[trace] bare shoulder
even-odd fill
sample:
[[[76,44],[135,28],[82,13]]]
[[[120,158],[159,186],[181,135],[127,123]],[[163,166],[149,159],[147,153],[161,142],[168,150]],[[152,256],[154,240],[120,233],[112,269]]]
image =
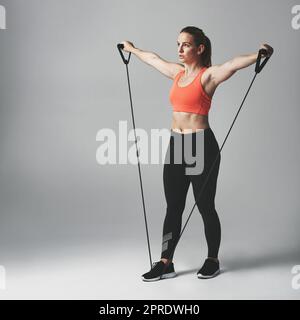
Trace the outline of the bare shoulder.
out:
[[[211,66],[207,68],[203,73],[201,79],[202,84],[205,84],[209,82],[213,79],[213,76],[216,66]]]
[[[184,71],[185,69],[184,65],[177,63],[173,63],[172,66],[173,64],[172,72],[173,70],[172,75],[172,79],[174,80],[178,73]]]
[[[173,62],[169,62],[169,72],[168,77],[173,80],[174,80],[178,73],[184,71],[185,69],[184,65],[179,63]]]
[[[185,69],[184,67],[185,66],[179,63],[171,62],[170,62],[164,59],[157,54],[156,53],[153,57],[153,59],[150,59],[148,63],[151,65],[164,75],[169,78],[173,80],[174,80],[177,74],[181,71]]]
[[[213,80],[214,78],[213,76],[215,69],[216,66],[210,66],[212,67],[208,67],[203,73],[200,80],[203,88],[204,90],[207,94],[209,96],[212,98],[214,94],[217,87],[217,86]]]
[[[216,83],[214,84],[217,85],[216,77],[217,79],[218,75],[220,72],[222,65],[214,65],[209,67],[203,72],[203,73],[201,81],[202,84],[208,84],[212,85],[212,83]]]
[[[208,68],[204,73],[206,73],[203,79],[203,81],[214,83],[215,87],[219,85],[223,82],[231,77],[236,71],[232,69],[230,61],[229,61],[222,64],[215,65]]]
[[[184,65],[179,63],[176,63],[176,64],[179,69],[179,71],[184,71],[185,69]]]

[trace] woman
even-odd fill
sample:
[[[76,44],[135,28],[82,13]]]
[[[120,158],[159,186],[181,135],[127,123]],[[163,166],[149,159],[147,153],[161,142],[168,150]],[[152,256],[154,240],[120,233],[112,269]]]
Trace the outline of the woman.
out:
[[[133,53],[144,62],[152,66],[169,78],[174,80],[170,93],[170,100],[173,106],[173,115],[171,129],[171,135],[167,153],[169,161],[164,163],[163,175],[164,189],[167,205],[166,215],[164,220],[163,231],[162,251],[160,261],[154,263],[150,271],[142,275],[143,281],[153,281],[176,276],[172,259],[180,234],[183,214],[187,193],[190,183],[192,183],[193,191],[197,206],[203,219],[208,251],[207,257],[203,265],[197,273],[198,278],[213,278],[220,272],[218,256],[221,236],[221,228],[214,202],[221,156],[218,156],[219,146],[208,120],[208,114],[216,87],[232,76],[236,71],[254,64],[257,59],[257,53],[238,56],[220,65],[211,66],[211,43],[202,30],[196,27],[188,26],[180,31],[177,41],[179,58],[181,63],[173,63],[165,61],[155,53],[141,50],[135,47],[132,42],[126,41],[121,42],[124,46],[124,51]],[[181,150],[186,150],[187,143],[185,143],[187,135],[192,139],[189,152],[195,153],[197,141],[202,137],[204,145],[204,166],[200,174],[186,174],[186,170],[191,164],[186,162]],[[217,160],[199,200],[201,188],[215,159]],[[271,56],[274,49],[265,43],[260,47],[267,50],[266,56]],[[178,153],[181,157],[181,162],[174,161],[174,155],[178,156]],[[176,142],[180,141],[182,148],[178,148]],[[202,150],[196,150],[196,155]]]

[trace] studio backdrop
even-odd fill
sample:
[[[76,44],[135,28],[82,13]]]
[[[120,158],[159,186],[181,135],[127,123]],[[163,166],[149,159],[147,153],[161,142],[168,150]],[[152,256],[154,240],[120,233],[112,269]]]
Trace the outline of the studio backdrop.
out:
[[[293,287],[292,267],[300,264],[299,237],[300,214],[299,85],[300,22],[298,1],[240,1],[236,0],[216,1],[209,0],[176,2],[172,1],[66,0],[0,0],[0,231],[1,299],[16,298],[145,298],[211,299],[218,298],[299,298],[300,291]],[[174,257],[180,277],[151,287],[141,281],[140,275],[150,268],[137,163],[134,145],[126,69],[116,45],[122,41],[131,41],[138,48],[156,53],[168,61],[179,63],[176,43],[179,32],[184,26],[195,26],[204,30],[212,44],[212,65],[221,64],[235,56],[258,52],[260,45],[266,43],[274,47],[274,54],[256,79],[223,149],[215,201],[222,228],[220,259],[224,274],[208,283],[200,284],[194,273],[201,264],[207,253],[202,219],[196,207],[179,244]],[[153,260],[157,261],[161,249],[162,225],[166,210],[162,176],[162,150],[158,162],[151,161],[151,134],[156,130],[171,130],[172,109],[168,95],[173,81],[132,55],[128,66],[136,127],[148,137],[149,151],[141,168],[151,248]],[[221,145],[254,75],[255,64],[239,71],[216,90],[209,115],[209,123]],[[195,201],[190,188],[183,217],[184,223]],[[120,144],[127,157],[120,160]],[[112,139],[99,139],[110,132]],[[126,278],[120,274],[120,267],[126,270]],[[109,152],[101,153],[106,142]],[[105,163],[103,153],[111,160]]]

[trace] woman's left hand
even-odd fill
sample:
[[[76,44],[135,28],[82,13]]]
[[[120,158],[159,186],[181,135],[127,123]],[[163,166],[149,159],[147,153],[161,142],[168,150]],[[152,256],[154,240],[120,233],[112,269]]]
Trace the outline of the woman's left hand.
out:
[[[271,54],[272,56],[274,50],[270,45],[266,44],[262,44],[260,47],[260,49],[264,49],[268,52],[267,53],[266,55],[262,54],[262,57],[271,57]]]

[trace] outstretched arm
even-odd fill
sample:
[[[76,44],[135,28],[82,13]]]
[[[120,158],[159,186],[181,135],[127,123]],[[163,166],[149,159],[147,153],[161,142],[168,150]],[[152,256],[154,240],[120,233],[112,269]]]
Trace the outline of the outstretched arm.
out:
[[[248,54],[237,56],[230,60],[220,65],[215,65],[210,68],[211,81],[217,86],[218,85],[228,79],[237,71],[244,68],[249,66],[255,63],[257,59],[258,55],[258,53],[250,53],[252,54]],[[266,57],[269,57],[273,54],[273,48],[266,44],[262,44],[264,45],[261,45],[260,49],[266,49],[267,51]],[[262,57],[265,57],[263,54]]]
[[[121,42],[124,46],[124,51],[130,52],[134,54],[142,61],[149,65],[150,65],[156,69],[164,75],[171,79],[174,79],[177,73],[185,68],[184,67],[184,66],[178,63],[169,62],[162,58],[157,54],[155,52],[145,51],[135,47],[132,42],[128,41],[123,41]]]

